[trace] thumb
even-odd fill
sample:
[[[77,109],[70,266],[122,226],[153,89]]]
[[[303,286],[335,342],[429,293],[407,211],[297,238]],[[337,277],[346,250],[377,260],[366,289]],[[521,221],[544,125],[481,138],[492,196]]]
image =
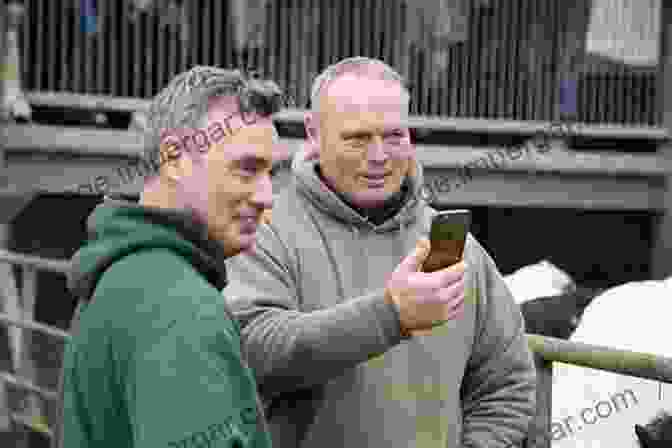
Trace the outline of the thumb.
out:
[[[413,251],[402,260],[398,267],[398,272],[417,272],[420,268],[429,254],[431,247],[430,241],[426,238],[422,238],[418,240]]]

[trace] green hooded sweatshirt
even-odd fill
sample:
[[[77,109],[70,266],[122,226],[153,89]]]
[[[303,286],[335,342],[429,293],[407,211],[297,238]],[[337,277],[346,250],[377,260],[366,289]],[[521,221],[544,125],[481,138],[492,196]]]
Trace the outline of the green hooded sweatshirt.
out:
[[[75,254],[67,284],[80,301],[71,326],[72,338],[65,349],[60,389],[62,402],[54,436],[55,446],[61,448],[169,448],[215,447],[266,448],[271,446],[252,373],[242,360],[239,329],[226,307],[220,291],[226,284],[223,250],[219,244],[207,238],[206,228],[186,212],[158,210],[120,201],[105,201],[89,217],[90,241]]]

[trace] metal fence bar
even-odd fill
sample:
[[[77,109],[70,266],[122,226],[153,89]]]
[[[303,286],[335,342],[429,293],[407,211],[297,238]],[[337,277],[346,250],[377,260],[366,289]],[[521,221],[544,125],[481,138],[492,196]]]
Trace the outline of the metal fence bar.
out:
[[[142,92],[142,78],[141,67],[145,62],[142,57],[144,51],[141,41],[141,36],[142,32],[141,25],[146,17],[140,13],[131,27],[132,31],[131,38],[133,50],[132,72],[133,76],[129,83],[132,87],[133,96],[138,97],[143,97]]]
[[[511,26],[512,13],[511,9],[515,7],[513,4],[505,10],[503,17],[504,21],[498,21],[494,32],[495,52],[492,63],[489,69],[493,74],[491,83],[491,87],[495,94],[493,101],[491,115],[494,118],[503,118],[507,115],[505,110],[507,106],[506,95],[512,86],[510,76],[507,76],[513,63],[513,58],[511,58],[512,42],[507,32]]]
[[[214,60],[213,56],[211,52],[213,38],[211,39],[212,34],[210,24],[213,18],[213,9],[214,5],[210,2],[206,1],[199,8],[201,24],[200,23],[201,33],[201,40],[200,44],[201,50],[201,60],[205,63]],[[158,85],[154,89],[158,91]],[[153,93],[150,89],[148,93]],[[159,41],[162,41],[159,35]]]
[[[68,272],[70,264],[69,261],[50,259],[34,256],[21,254],[8,251],[4,249],[0,249],[0,262],[5,262],[17,265],[23,265],[32,267],[37,269],[64,274]]]
[[[46,66],[53,68],[46,71],[46,84],[48,89],[56,89],[56,70],[53,69],[57,67],[58,63],[57,59],[59,55],[58,46],[61,44],[57,40],[52,38],[48,43],[48,50],[46,53],[45,58]],[[53,35],[57,29],[57,19],[63,14],[57,14],[57,12],[62,13],[55,2],[48,2],[47,11],[46,15],[48,19],[48,25],[49,33]]]
[[[512,29],[517,37],[514,41],[516,55],[514,60],[517,64],[513,94],[511,98],[512,105],[511,109],[513,116],[517,115],[524,118],[527,107],[525,103],[519,100],[515,101],[516,98],[524,97],[531,78],[529,60],[531,29],[529,26],[524,26],[530,13],[527,3],[528,0],[514,0],[514,3],[510,7],[514,9],[514,13],[516,18],[512,24],[519,25]]]
[[[141,52],[142,56],[142,65],[144,68],[144,93],[143,98],[153,94],[153,88],[156,84],[154,78],[155,58],[154,43],[158,40],[155,33],[157,29],[157,24],[159,20],[158,13],[155,9],[152,13],[147,15],[147,21],[145,22],[144,33],[140,33],[140,37],[144,39]]]
[[[14,275],[11,264],[3,263],[0,266],[0,297],[4,297],[4,312],[19,317],[19,305],[18,292],[16,287]],[[9,397],[9,392],[6,383],[0,381],[0,432],[6,432],[11,431],[11,424],[10,411],[11,405]],[[0,240],[6,241],[8,235],[8,230],[6,225],[2,225],[0,228],[1,235]],[[11,329],[8,329],[7,336],[10,347],[14,338]],[[10,352],[10,362],[14,363],[14,353]]]
[[[4,381],[0,381],[0,432],[7,432],[11,431],[11,404],[9,398],[7,383]]]
[[[38,395],[43,399],[55,401],[59,400],[58,399],[58,394],[56,392],[45,389],[35,385],[30,381],[20,377],[15,376],[7,372],[0,371],[0,381],[9,384],[16,387],[21,388]]]
[[[276,2],[270,2],[267,9],[265,17],[270,18],[270,25],[265,29],[265,34],[267,37],[266,41],[274,42],[278,41],[279,24],[275,17],[276,17],[278,8]],[[277,53],[273,51],[269,44],[266,42],[266,50],[267,56],[265,60],[267,65],[264,68],[264,74],[268,77],[269,72],[277,66]],[[316,43],[315,40],[316,34],[309,37],[310,44],[309,48],[315,48]],[[315,61],[311,51],[308,56],[311,61]],[[310,13],[310,18],[314,13],[314,9]]]
[[[23,4],[24,8],[22,11],[20,24],[16,34],[19,44],[24,48],[20,48],[18,53],[21,55],[19,66],[17,70],[22,80],[27,84],[31,83],[31,76],[35,76],[35,72],[40,73],[32,66],[32,62],[29,56],[34,56],[37,49],[32,41],[30,22],[30,14],[28,14],[28,8],[30,8],[31,0],[25,0]],[[10,5],[3,2],[5,21],[10,13]],[[8,49],[4,47],[3,52],[0,56],[5,57],[6,53]],[[3,34],[7,33],[8,29],[4,28]],[[3,40],[7,37],[3,35]],[[6,22],[5,26],[9,25]]]
[[[37,294],[37,271],[35,267],[30,265],[22,265],[21,310],[22,321],[33,322],[34,318],[35,305]],[[19,331],[19,343],[14,348],[18,353],[19,364],[15,366],[15,370],[21,375],[21,377],[36,384],[38,379],[34,360],[32,354],[32,348],[33,334],[21,328]],[[25,397],[24,408],[25,412],[28,416],[35,417],[42,415],[42,408],[41,403],[38,398],[34,393],[30,393]]]
[[[548,361],[559,362],[631,376],[668,383],[672,383],[672,358],[667,358],[645,353],[622,350],[607,347],[575,342],[559,339],[528,334],[528,343],[531,349]]]
[[[478,70],[480,58],[480,53],[477,44],[480,38],[476,33],[472,33],[469,39],[465,42],[463,54],[466,56],[463,60],[464,67],[463,88],[465,92],[460,102],[463,103],[464,108],[462,116],[476,116],[476,109],[475,105],[477,100],[477,80],[474,72]],[[476,31],[479,27],[481,16],[476,9],[472,9],[474,13],[470,14],[471,26]]]
[[[120,21],[119,14],[119,7],[122,6],[121,2],[102,2],[106,9],[107,16],[105,17],[106,29],[108,52],[110,59],[110,65],[113,67],[118,67],[117,48],[115,44],[119,42],[119,37],[118,22]],[[101,88],[100,94],[110,94],[121,91],[118,82],[118,70],[109,70],[107,74],[109,82]],[[104,66],[104,64],[99,65]]]
[[[38,323],[33,320],[17,319],[13,318],[9,313],[0,313],[0,324],[9,325],[32,331],[36,331],[57,339],[61,341],[66,341],[70,339],[70,334],[55,327]]]
[[[551,448],[551,438],[547,435],[551,433],[552,418],[552,396],[553,374],[553,362],[546,360],[535,351],[534,356],[535,365],[537,373],[536,408],[536,413],[528,429],[525,448]]]
[[[37,422],[25,416],[15,413],[11,413],[11,418],[15,423],[19,423],[25,427],[40,433],[48,438],[52,438],[53,434],[50,428],[46,427],[46,425]],[[28,448],[30,446],[24,445]],[[14,448],[19,448],[18,446]]]
[[[89,25],[91,20],[88,15],[92,11],[85,11],[83,5],[84,1],[80,1],[80,18],[83,23],[83,30],[80,30],[80,35],[83,42],[82,50],[83,49],[82,59],[84,71],[84,85],[82,90],[88,92],[95,92],[94,82],[95,72],[95,67],[91,67],[95,64],[94,55],[94,44],[97,40],[98,33],[93,33],[94,30],[89,28]]]
[[[129,47],[130,36],[129,38],[130,29],[129,31],[130,24],[128,20],[124,20],[126,17],[119,17],[118,19],[120,23],[120,37],[118,36],[121,47],[120,56],[120,61],[119,65],[125,69],[120,70],[120,78],[119,96],[131,96],[131,90],[129,84],[129,77],[131,73],[131,64],[129,52],[124,50]],[[128,4],[128,0],[121,0],[121,11],[128,11],[129,6]]]
[[[223,36],[223,34],[227,29],[223,23],[225,16],[222,7],[222,2],[215,2],[213,17],[214,21],[212,31],[217,36]],[[216,66],[222,66],[224,47],[223,49],[222,43],[225,39],[214,39],[213,46],[213,64]],[[166,83],[162,78],[161,84]]]

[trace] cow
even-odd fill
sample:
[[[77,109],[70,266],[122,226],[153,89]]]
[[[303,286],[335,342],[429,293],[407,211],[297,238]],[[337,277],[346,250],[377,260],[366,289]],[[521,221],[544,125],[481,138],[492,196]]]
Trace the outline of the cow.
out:
[[[542,260],[537,263],[525,266],[504,277],[506,283],[520,307],[525,320],[527,334],[528,333],[564,339],[568,339],[578,326],[585,308],[602,290],[578,286],[569,274],[547,260]]]

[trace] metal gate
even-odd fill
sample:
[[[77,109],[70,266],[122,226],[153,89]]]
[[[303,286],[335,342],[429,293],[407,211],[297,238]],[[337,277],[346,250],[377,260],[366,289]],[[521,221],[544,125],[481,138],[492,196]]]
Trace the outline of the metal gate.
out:
[[[75,0],[24,0],[26,13],[21,34],[22,76],[26,90],[67,92],[142,98],[152,97],[173,75],[197,64],[256,69],[277,80],[294,99],[298,109],[308,106],[310,83],[319,70],[343,57],[361,55],[382,58],[402,72],[412,85],[412,113],[421,115],[524,120],[555,120],[565,113],[582,122],[657,125],[660,121],[656,99],[658,72],[656,59],[633,59],[604,47],[605,36],[611,39],[627,36],[620,46],[658,47],[660,0],[637,1],[638,20],[628,19],[627,10],[616,16],[606,14],[624,2],[615,0],[452,0],[412,2],[401,0],[103,0]],[[444,21],[436,28],[431,22],[433,13]],[[445,4],[444,9],[424,5]]]

